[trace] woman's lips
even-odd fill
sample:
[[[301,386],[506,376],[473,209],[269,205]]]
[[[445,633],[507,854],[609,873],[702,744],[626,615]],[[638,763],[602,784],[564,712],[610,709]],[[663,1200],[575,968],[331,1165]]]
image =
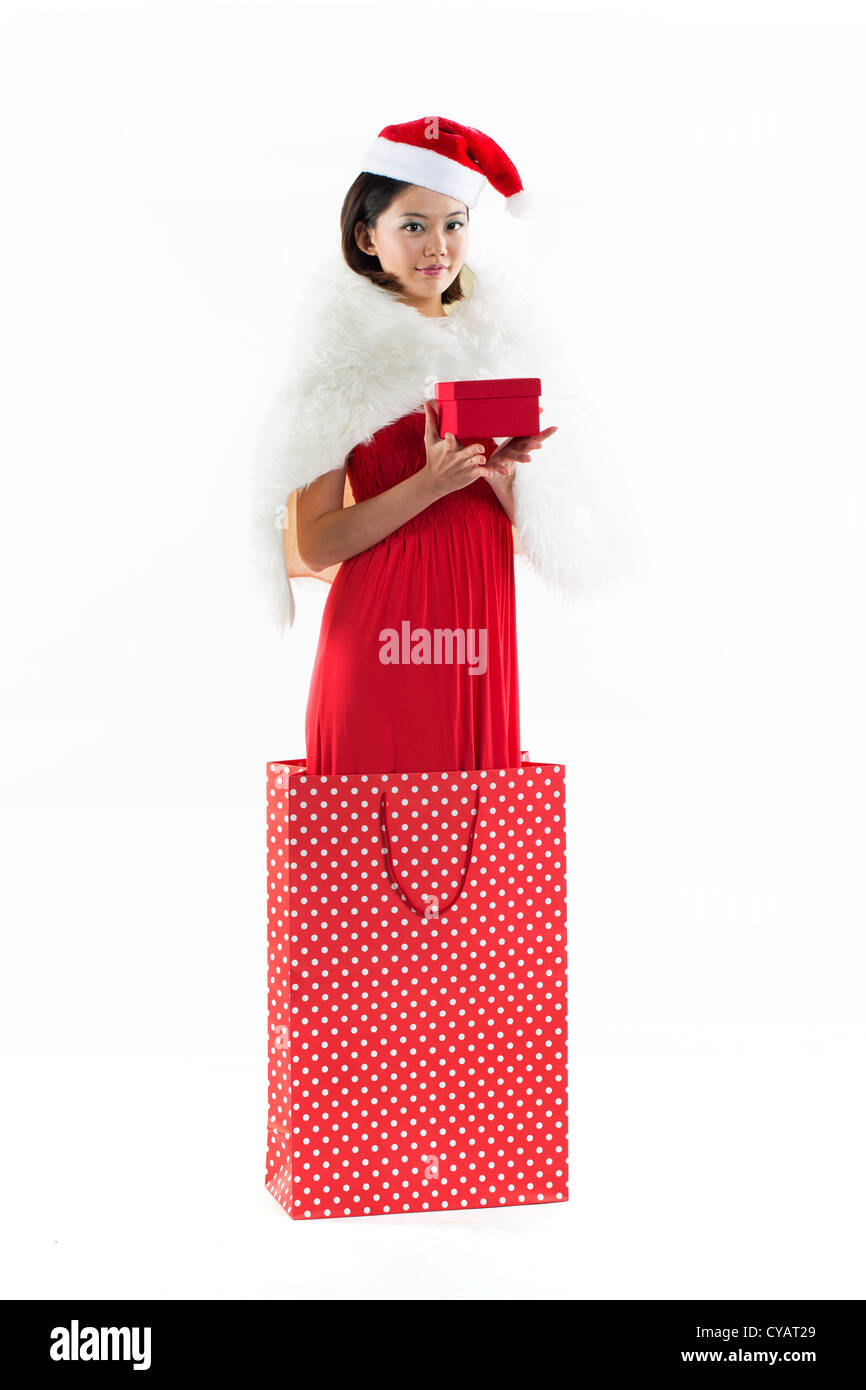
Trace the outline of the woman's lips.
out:
[[[444,273],[447,268],[443,266],[438,266],[440,267],[419,268],[419,272],[429,276],[433,276],[440,273]]]

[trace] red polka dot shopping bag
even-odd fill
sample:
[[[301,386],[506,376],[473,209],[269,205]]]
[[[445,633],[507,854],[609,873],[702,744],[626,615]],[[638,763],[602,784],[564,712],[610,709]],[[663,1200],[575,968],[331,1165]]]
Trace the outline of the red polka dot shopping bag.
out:
[[[267,872],[268,1074],[267,1189],[293,1219],[320,1218],[553,1203],[567,1201],[567,1060],[565,768],[528,762],[517,768],[453,772],[307,775],[303,758],[267,764]]]

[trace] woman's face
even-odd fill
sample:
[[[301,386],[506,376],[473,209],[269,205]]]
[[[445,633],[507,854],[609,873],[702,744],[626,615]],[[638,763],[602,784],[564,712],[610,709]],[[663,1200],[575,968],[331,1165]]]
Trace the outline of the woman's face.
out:
[[[464,262],[468,246],[468,209],[455,198],[414,185],[401,193],[379,217],[374,228],[369,229],[362,223],[356,230],[356,240],[361,249],[378,257],[383,270],[395,276],[404,288],[404,300],[427,316],[443,316],[442,294],[457,278]],[[444,267],[438,274],[425,274],[425,268],[436,265]]]

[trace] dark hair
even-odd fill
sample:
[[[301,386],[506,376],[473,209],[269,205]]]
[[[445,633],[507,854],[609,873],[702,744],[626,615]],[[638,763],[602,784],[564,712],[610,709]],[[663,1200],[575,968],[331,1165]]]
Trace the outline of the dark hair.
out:
[[[364,171],[355,180],[345,196],[340,216],[342,250],[345,261],[352,270],[395,294],[404,294],[404,288],[397,277],[383,270],[378,257],[362,251],[357,244],[355,235],[358,224],[362,223],[371,228],[375,227],[379,217],[403,191],[413,186],[411,183]],[[442,303],[447,304],[463,299],[464,294],[460,275],[441,295]]]

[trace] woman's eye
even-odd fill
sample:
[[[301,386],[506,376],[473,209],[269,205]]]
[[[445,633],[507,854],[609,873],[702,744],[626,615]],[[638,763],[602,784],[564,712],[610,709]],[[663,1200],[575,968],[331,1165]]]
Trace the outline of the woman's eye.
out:
[[[422,225],[416,222],[404,225],[404,230],[409,230],[413,227],[417,227]],[[462,227],[463,223],[455,220],[447,224],[450,226]]]

